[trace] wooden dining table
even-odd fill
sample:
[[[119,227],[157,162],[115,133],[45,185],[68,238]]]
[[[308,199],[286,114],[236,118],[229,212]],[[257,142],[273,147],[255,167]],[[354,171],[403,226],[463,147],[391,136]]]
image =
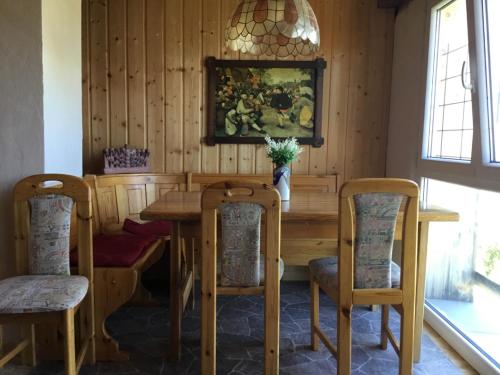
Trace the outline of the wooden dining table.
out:
[[[186,247],[196,246],[196,239],[200,239],[201,205],[201,192],[169,192],[141,212],[140,217],[144,220],[169,220],[173,222],[170,246],[170,316],[169,359],[179,361],[181,353],[181,327],[182,315],[194,285],[195,273],[184,264]],[[281,255],[286,265],[300,265],[307,266],[310,259],[337,255],[338,197],[336,193],[313,192],[293,192],[290,202],[282,202],[281,224]],[[421,338],[423,326],[424,308],[425,276],[429,222],[458,221],[459,217],[457,213],[441,209],[426,208],[419,211],[418,229],[417,282],[414,351],[414,361],[420,361]],[[402,217],[397,222],[395,240],[401,239],[402,229]]]

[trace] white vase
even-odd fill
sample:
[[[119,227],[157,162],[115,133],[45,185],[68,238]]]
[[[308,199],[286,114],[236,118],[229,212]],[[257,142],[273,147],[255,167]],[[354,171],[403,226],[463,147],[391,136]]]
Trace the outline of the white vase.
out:
[[[290,201],[290,179],[291,171],[288,165],[280,165],[275,168],[273,172],[273,184],[280,194],[282,201]]]

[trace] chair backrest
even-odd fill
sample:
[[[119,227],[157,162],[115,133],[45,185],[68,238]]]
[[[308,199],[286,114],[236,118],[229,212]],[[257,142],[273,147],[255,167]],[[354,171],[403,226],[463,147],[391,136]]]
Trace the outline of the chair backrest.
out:
[[[91,193],[89,185],[80,178],[74,176],[58,174],[44,174],[27,177],[17,183],[14,191],[16,262],[18,274],[69,274],[69,229],[73,204],[76,204],[76,217],[78,240],[79,274],[87,277],[91,283],[93,279],[92,236],[92,221]]]
[[[264,217],[265,228],[264,251],[266,259],[265,273],[266,281],[271,278],[279,280],[280,236],[280,223],[281,205],[279,193],[271,186],[265,184],[231,181],[212,184],[204,190],[202,197],[202,224],[204,236],[211,239],[210,255],[216,258],[217,250],[217,213],[220,213],[221,227],[221,242],[222,265],[221,282],[222,286],[239,287],[247,287],[258,286],[260,282],[260,273],[259,269],[260,257],[260,230],[262,213]]]
[[[137,220],[141,211],[165,194],[170,191],[185,191],[187,186],[187,179],[186,174],[162,174],[146,173],[144,174],[128,174],[106,175],[85,175],[84,180],[88,182],[92,189],[93,203],[95,209],[94,232],[99,233],[103,230],[111,231],[121,229],[125,219],[130,218]]]
[[[339,244],[339,276],[341,280],[348,280],[353,289],[368,289],[391,288],[391,269],[392,253],[396,224],[399,218],[403,219],[402,248],[402,272],[401,277],[404,283],[405,271],[415,267],[416,261],[416,243],[419,197],[418,185],[408,180],[379,178],[381,179],[362,179],[349,181],[343,185],[340,191],[339,213],[340,217]],[[408,278],[415,278],[414,270],[408,273]]]
[[[202,191],[208,186],[217,182],[230,181],[255,182],[270,184],[273,182],[273,178],[271,174],[249,174],[245,175],[237,174],[214,174],[188,173],[187,179],[188,191]],[[337,175],[297,175],[292,173],[291,180],[291,191],[318,192],[337,192]]]

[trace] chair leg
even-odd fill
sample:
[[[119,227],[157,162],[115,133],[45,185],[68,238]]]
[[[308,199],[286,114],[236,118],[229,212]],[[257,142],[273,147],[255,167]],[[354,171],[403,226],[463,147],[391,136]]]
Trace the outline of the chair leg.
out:
[[[75,342],[74,317],[74,309],[68,309],[63,312],[63,319],[64,341],[64,351],[65,371],[65,375],[76,375],[76,365]]]
[[[26,339],[28,340],[28,345],[22,352],[21,354],[22,364],[34,367],[37,363],[36,359],[35,340],[35,324],[28,324],[21,327],[21,333],[23,340]]]
[[[381,329],[380,344],[382,349],[385,350],[387,349],[387,345],[388,341],[387,331],[389,319],[389,305],[382,305],[381,318]]]
[[[337,310],[337,359],[338,375],[348,375],[351,371],[351,343],[352,339],[351,334],[351,317],[352,305],[342,305],[339,303]]]
[[[400,331],[401,329],[400,338],[400,358],[399,365],[400,363],[399,372],[400,375],[406,375],[412,373],[413,360],[413,346],[414,334],[415,312],[413,306],[409,305],[406,309],[403,304],[403,312],[401,315]]]
[[[313,351],[319,350],[319,338],[315,331],[315,327],[319,327],[319,287],[318,283],[314,280],[314,276],[311,275],[310,278],[311,310],[311,317],[310,315],[311,323],[311,347]]]
[[[86,340],[88,340],[88,345],[85,357],[84,363],[95,364],[96,360],[95,326],[93,295],[87,295],[84,305],[81,307],[79,316],[81,336]]]
[[[196,240],[197,239],[193,238],[189,240],[190,246],[188,250],[189,254],[190,269],[192,272],[193,277],[193,281],[191,291],[191,309],[194,310],[195,308],[195,289],[196,271],[195,258]]]

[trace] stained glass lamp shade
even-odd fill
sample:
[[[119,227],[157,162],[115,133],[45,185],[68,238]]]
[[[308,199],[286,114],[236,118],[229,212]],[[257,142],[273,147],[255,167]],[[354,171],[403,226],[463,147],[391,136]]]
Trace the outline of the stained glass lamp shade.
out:
[[[280,57],[303,55],[309,55],[318,50],[320,42],[319,26],[313,10],[307,0],[241,0],[233,15],[228,21],[225,32],[226,46],[235,51],[257,55],[274,55]]]

